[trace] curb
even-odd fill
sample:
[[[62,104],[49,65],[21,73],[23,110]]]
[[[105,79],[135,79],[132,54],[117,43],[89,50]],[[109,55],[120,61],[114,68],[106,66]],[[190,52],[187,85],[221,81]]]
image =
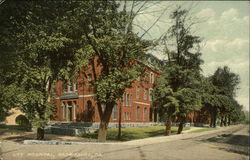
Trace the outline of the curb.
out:
[[[93,142],[76,142],[68,141],[52,140],[47,141],[39,140],[24,140],[23,144],[28,145],[39,144],[54,145],[77,145],[90,144],[97,145],[95,144],[101,145],[99,144],[106,145],[114,145],[119,143],[120,142],[116,143],[112,143],[108,142],[103,143]]]

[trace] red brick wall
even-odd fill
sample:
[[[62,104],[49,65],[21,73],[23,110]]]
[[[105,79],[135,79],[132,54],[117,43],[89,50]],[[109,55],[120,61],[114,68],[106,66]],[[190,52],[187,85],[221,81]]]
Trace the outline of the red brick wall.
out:
[[[70,101],[75,102],[77,106],[76,113],[76,119],[74,119],[74,110],[73,106],[71,112],[72,122],[99,122],[99,116],[96,102],[95,102],[93,90],[92,89],[88,82],[88,74],[92,74],[93,79],[93,75],[91,65],[89,65],[88,68],[83,68],[79,75],[77,79],[78,89],[75,93],[80,97],[75,99],[70,99],[64,100],[59,98],[63,93],[63,82],[59,80],[56,84],[56,92],[57,90],[55,104],[56,112],[54,120],[57,121],[66,121],[66,112],[63,118],[63,108],[61,107],[62,103],[66,103]],[[122,115],[121,113],[122,122],[150,122],[149,116],[150,112],[150,108],[153,107],[152,103],[149,99],[149,89],[154,87],[153,83],[150,82],[150,73],[153,73],[154,81],[155,82],[159,74],[160,73],[139,62],[137,62],[145,67],[145,73],[148,73],[145,80],[137,80],[133,83],[131,88],[126,88],[124,93],[132,95],[132,104],[129,106],[123,106],[123,100],[117,101],[117,111],[116,120],[110,119],[110,122],[119,122],[119,110],[122,105]],[[138,86],[140,87],[139,98],[136,97],[136,88]],[[101,66],[97,66],[95,62],[95,66],[97,71],[97,76],[101,70]],[[148,89],[147,92],[147,100],[144,99],[144,88]],[[139,120],[136,119],[136,110],[139,106]],[[130,114],[130,119],[125,120],[124,113]],[[93,108],[89,111],[88,101],[91,101]],[[146,107],[146,120],[143,119],[143,111]],[[94,115],[90,116],[89,112]],[[97,57],[94,61],[97,62]]]

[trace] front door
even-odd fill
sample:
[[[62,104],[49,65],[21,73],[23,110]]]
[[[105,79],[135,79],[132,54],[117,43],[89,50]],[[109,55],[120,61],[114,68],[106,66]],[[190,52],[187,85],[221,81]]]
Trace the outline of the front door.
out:
[[[72,121],[72,103],[70,102],[68,102],[68,106],[67,110],[68,108],[67,121]]]

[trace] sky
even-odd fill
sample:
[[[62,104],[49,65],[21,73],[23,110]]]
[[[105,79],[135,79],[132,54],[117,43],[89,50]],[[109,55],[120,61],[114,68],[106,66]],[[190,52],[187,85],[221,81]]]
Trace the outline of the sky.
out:
[[[161,16],[159,20],[144,38],[149,39],[155,39],[166,32],[171,23],[169,20],[169,15],[178,3],[185,8],[190,9],[190,13],[202,21],[202,22],[195,25],[193,29],[194,34],[203,38],[202,47],[202,59],[204,60],[204,64],[202,65],[203,73],[206,76],[212,75],[218,67],[222,67],[226,65],[230,68],[232,72],[239,74],[241,82],[240,83],[236,95],[238,102],[244,106],[244,110],[249,110],[249,11],[250,3],[247,1],[197,1],[199,2],[186,1],[170,2],[165,1],[161,2],[158,2],[153,6],[141,11],[135,20],[135,23],[147,30],[159,16]],[[160,49],[152,53],[160,59],[166,58],[162,54]],[[138,32],[143,32],[142,30],[138,28]],[[153,12],[161,10],[159,12]]]

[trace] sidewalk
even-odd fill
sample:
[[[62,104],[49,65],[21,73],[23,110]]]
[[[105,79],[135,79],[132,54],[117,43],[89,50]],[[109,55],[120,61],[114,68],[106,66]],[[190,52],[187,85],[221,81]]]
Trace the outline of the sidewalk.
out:
[[[205,128],[203,127],[190,127],[190,129],[188,130],[182,131],[183,134],[191,132],[197,130]]]

